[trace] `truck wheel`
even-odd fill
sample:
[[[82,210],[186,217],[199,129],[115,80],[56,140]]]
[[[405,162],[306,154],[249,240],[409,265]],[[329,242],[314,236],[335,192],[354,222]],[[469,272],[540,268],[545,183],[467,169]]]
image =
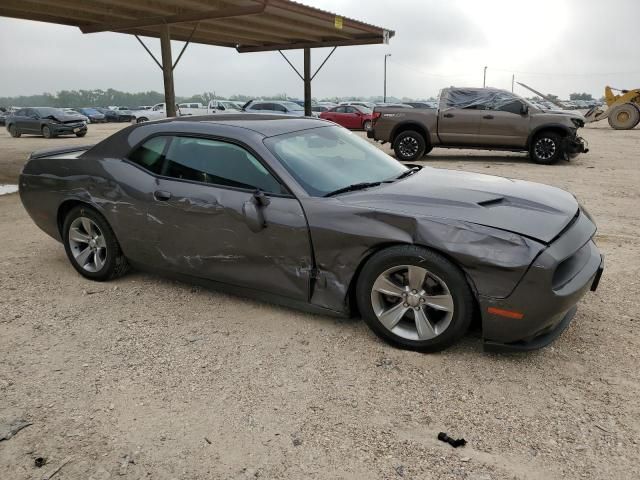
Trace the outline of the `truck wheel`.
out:
[[[557,163],[564,156],[563,147],[563,137],[557,133],[549,131],[550,132],[543,132],[537,135],[531,145],[530,150],[530,155],[533,161],[538,164],[549,165]]]
[[[83,131],[76,133],[77,138],[78,137],[82,137],[86,136],[87,132],[88,131]]]
[[[142,123],[147,121],[149,120],[145,117],[139,117],[141,118],[137,118],[136,123]]]
[[[422,157],[426,149],[426,141],[423,135],[416,131],[408,130],[400,133],[396,138],[394,142],[393,148],[397,159],[401,161],[412,161]]]
[[[632,129],[640,123],[640,110],[634,105],[630,103],[626,103],[612,108],[608,116],[609,125],[613,128],[619,130],[625,130]]]
[[[12,124],[8,128],[9,134],[10,132],[11,137],[15,138],[19,138],[21,135],[21,133],[17,130],[16,126]]]

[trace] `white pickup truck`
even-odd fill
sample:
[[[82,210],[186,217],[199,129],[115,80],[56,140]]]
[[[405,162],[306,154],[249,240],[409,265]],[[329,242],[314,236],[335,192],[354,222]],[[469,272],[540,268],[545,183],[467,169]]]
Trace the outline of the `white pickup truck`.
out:
[[[144,110],[136,110],[131,112],[135,118],[136,123],[140,123],[152,120],[167,118],[166,109],[166,103],[158,103],[150,109]],[[183,103],[176,105],[176,110],[177,116],[194,115],[204,115],[208,113],[208,108],[201,103],[197,103]]]

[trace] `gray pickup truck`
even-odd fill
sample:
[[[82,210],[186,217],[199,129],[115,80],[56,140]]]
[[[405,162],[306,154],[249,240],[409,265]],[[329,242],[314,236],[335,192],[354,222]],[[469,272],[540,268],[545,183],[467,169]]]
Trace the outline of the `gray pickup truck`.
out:
[[[544,164],[553,164],[562,159],[567,159],[588,151],[585,141],[577,135],[577,129],[584,126],[584,116],[574,112],[541,110],[523,98],[506,91],[492,88],[448,88],[441,91],[438,108],[412,108],[376,107],[373,116],[373,128],[367,132],[367,136],[383,143],[390,142],[397,158],[402,161],[414,161],[427,154],[435,147],[516,151],[528,151],[533,162]]]

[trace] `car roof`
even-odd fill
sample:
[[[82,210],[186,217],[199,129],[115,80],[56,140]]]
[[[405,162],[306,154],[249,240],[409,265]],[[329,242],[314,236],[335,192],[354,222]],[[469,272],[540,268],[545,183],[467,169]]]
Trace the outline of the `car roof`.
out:
[[[174,123],[184,129],[186,123],[222,125],[242,128],[253,131],[267,137],[303,130],[320,127],[335,126],[334,123],[314,117],[293,117],[288,115],[266,114],[242,113],[229,113],[225,114],[219,114],[196,116],[187,116],[142,123],[137,125],[148,125],[154,123]]]

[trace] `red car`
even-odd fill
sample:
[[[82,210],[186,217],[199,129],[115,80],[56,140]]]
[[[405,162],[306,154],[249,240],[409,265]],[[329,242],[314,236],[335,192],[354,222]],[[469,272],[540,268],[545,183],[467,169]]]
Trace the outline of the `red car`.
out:
[[[348,129],[356,129],[369,130],[372,125],[372,118],[373,114],[372,110],[362,106],[354,105],[340,105],[320,114],[320,118],[332,121]]]

